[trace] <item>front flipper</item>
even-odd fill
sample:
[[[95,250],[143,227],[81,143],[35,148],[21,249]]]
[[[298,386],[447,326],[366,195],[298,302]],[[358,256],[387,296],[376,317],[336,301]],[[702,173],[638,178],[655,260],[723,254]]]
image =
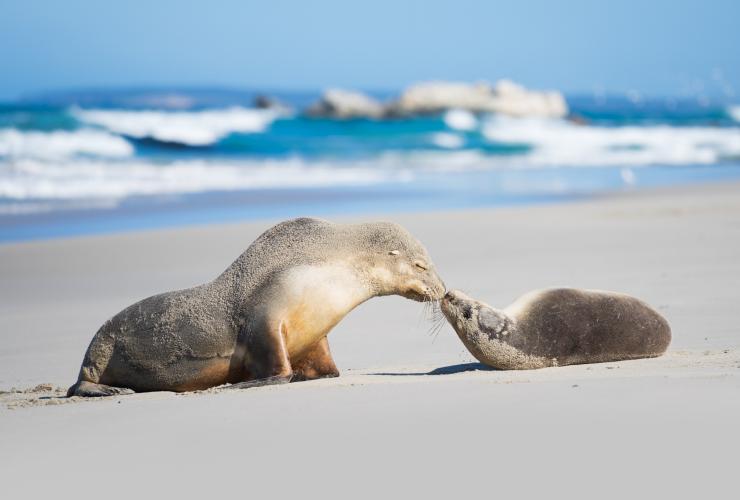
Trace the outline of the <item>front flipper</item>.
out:
[[[229,389],[241,389],[289,383],[293,378],[294,374],[288,357],[282,323],[272,324],[265,322],[264,330],[258,335],[247,335],[244,371],[249,375],[249,380],[235,383],[225,387]]]
[[[292,363],[294,374],[292,381],[303,381],[324,378],[339,377],[339,371],[335,364],[330,351],[327,337],[323,337],[306,355],[299,359],[296,363]]]
[[[67,393],[67,397],[75,396],[86,397],[104,397],[109,396],[133,394],[135,391],[129,388],[116,387],[85,381],[79,381],[70,387]]]
[[[291,382],[293,376],[280,376],[278,375],[265,378],[246,381],[235,383],[225,387],[225,389],[245,389],[273,385],[285,384]]]
[[[478,318],[478,323],[481,331],[487,334],[490,339],[498,339],[502,336],[510,335],[511,323],[505,314],[488,307],[480,307]]]

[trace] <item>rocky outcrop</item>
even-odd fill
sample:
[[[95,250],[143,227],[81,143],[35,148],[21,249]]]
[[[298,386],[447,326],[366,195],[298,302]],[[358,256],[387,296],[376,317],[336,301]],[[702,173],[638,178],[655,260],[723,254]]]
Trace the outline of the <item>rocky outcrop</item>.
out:
[[[569,111],[562,93],[554,91],[542,92],[529,90],[508,80],[500,80],[494,87],[487,83],[426,82],[414,85],[406,89],[396,101],[388,106],[386,113],[393,115],[415,115],[441,112],[450,109],[462,109],[477,113],[496,113],[521,117],[565,117]]]
[[[326,91],[321,98],[306,111],[308,116],[341,119],[409,117],[427,114],[441,113],[450,110],[462,110],[474,113],[495,113],[518,117],[534,117],[557,118],[565,117],[568,113],[568,106],[562,94],[556,91],[533,91],[507,80],[500,80],[494,86],[484,82],[471,84],[459,82],[428,82],[416,84],[409,87],[394,101],[384,104],[362,93],[335,89]]]
[[[273,110],[281,112],[288,112],[292,109],[290,107],[279,100],[270,96],[262,94],[259,94],[254,98],[253,105],[256,109],[260,109]]]
[[[365,118],[379,118],[384,116],[385,112],[385,108],[381,103],[370,97],[362,93],[337,89],[332,89],[324,92],[320,100],[312,105],[305,113],[309,116],[316,117],[342,119]]]

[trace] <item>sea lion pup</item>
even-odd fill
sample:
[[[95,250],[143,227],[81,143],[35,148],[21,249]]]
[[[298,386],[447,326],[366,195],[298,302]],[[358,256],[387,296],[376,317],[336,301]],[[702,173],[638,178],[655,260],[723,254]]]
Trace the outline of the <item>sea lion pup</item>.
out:
[[[560,288],[529,292],[503,310],[497,310],[456,290],[447,292],[440,304],[443,313],[471,354],[481,362],[497,369],[530,369],[554,366],[624,360],[659,356],[665,352],[671,340],[671,330],[666,320],[647,304],[631,296],[613,292]]]
[[[417,301],[440,300],[445,289],[424,246],[402,227],[394,223],[337,224],[317,219],[301,218],[280,223],[263,233],[234,263],[212,282],[185,290],[169,292],[145,299],[125,309],[104,324],[92,339],[84,358],[77,382],[68,391],[69,396],[103,396],[143,391],[186,391],[203,389],[227,383],[243,387],[338,376],[338,371],[331,356],[326,335],[352,309],[372,297],[396,294]]]

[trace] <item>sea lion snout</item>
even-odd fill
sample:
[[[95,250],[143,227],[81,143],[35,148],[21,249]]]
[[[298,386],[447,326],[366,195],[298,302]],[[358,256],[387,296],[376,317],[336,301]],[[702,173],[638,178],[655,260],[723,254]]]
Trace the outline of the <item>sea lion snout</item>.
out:
[[[443,313],[449,320],[451,316],[453,306],[457,303],[457,297],[454,289],[446,292],[440,302],[441,309]]]
[[[400,293],[403,296],[412,300],[421,302],[432,301],[440,301],[445,292],[444,284],[439,280],[428,283],[427,280],[415,280],[408,284],[406,290]]]
[[[448,290],[442,298],[441,303],[444,312],[445,308],[449,310],[453,310],[453,306],[460,306],[466,302],[470,302],[472,299],[459,290]]]
[[[444,295],[446,291],[446,285],[437,272],[433,270],[429,270],[430,275],[430,283],[428,286],[430,291],[429,296],[434,300],[440,300]]]
[[[410,276],[408,273],[402,278],[401,293],[404,297],[417,301],[423,302],[428,301],[438,301],[442,299],[445,293],[446,288],[444,283],[433,267],[425,268],[413,267]]]
[[[449,318],[451,311],[452,306],[457,303],[457,295],[455,290],[448,290],[440,301],[441,308],[444,314]]]
[[[442,311],[445,316],[454,327],[463,320],[471,320],[475,304],[473,300],[462,292],[458,290],[448,290],[440,302]]]

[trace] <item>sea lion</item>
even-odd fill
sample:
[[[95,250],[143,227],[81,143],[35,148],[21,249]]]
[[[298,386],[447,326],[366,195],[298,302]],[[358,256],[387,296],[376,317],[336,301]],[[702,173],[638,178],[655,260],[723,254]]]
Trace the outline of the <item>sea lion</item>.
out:
[[[631,296],[614,292],[558,288],[529,292],[503,310],[497,310],[456,290],[447,292],[440,303],[443,313],[471,354],[481,362],[497,369],[530,369],[554,366],[624,360],[661,356],[671,342],[671,332],[668,322],[647,304]]]
[[[189,289],[152,296],[128,307],[106,322],[95,335],[86,352],[77,382],[67,391],[70,396],[101,396],[146,391],[190,391],[231,383],[240,388],[340,375],[331,356],[326,335],[352,309],[372,297],[396,294],[417,301],[440,300],[445,289],[424,246],[402,227],[392,223],[337,224],[318,219],[300,218],[281,223],[264,232],[234,263],[212,282]]]

